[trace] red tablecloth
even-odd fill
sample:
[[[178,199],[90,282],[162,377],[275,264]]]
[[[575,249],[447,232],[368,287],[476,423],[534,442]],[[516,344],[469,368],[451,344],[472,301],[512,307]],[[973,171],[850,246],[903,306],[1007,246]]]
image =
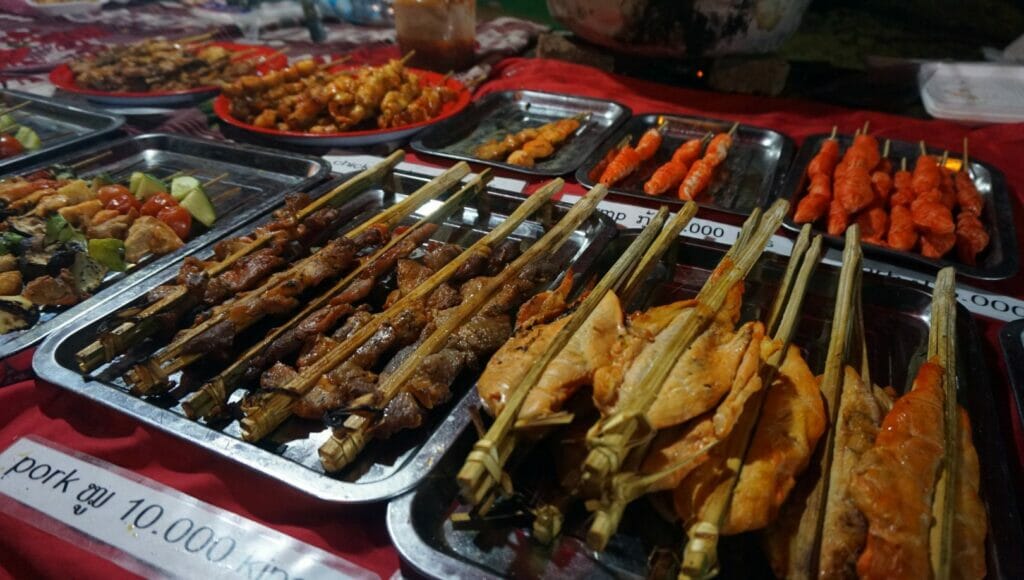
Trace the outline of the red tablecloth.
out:
[[[332,552],[387,577],[398,567],[398,558],[384,531],[384,506],[347,507],[325,504],[154,430],[142,427],[138,422],[31,378],[28,352],[7,360],[0,384],[16,383],[0,389],[0,448],[5,448],[18,437],[33,433],[132,470],[215,505],[240,514]],[[722,95],[668,87],[606,74],[590,68],[544,60],[508,59],[497,67],[495,77],[480,88],[481,94],[507,89],[526,88],[612,98],[632,108],[634,112],[678,112],[730,119],[780,130],[799,141],[810,134],[827,132],[835,123],[848,132],[870,120],[874,135],[911,140],[926,138],[931,145],[959,151],[963,136],[970,136],[972,155],[1003,170],[1011,190],[1019,231],[1024,231],[1019,196],[1024,186],[1024,165],[1017,159],[1024,151],[1024,126],[1003,125],[974,128],[948,122],[920,120],[844,109],[802,101]],[[73,569],[75,578],[108,578],[122,571],[89,553],[0,514],[0,577],[66,577]],[[997,333],[1000,324],[979,320],[985,335],[985,353],[993,374],[993,386],[1007,426],[1014,421],[1004,365],[998,352]],[[985,288],[1019,297],[1024,295],[1024,275]],[[1024,445],[1016,445],[1018,457],[1006,458],[1018,468],[1024,461]],[[1007,435],[1008,446],[1023,441],[1019,425],[1015,425],[1016,436]]]

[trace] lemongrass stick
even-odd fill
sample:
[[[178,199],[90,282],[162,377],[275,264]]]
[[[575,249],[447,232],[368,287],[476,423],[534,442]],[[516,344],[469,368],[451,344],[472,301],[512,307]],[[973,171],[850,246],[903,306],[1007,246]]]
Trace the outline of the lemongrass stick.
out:
[[[777,324],[787,301],[778,298],[788,296],[790,287],[794,280],[801,260],[790,258],[777,294],[777,299],[773,302],[768,315],[765,319],[765,328],[770,333],[775,332]],[[810,224],[805,224],[795,242],[791,253],[792,257],[803,256],[810,244]]]
[[[708,578],[717,563],[717,545],[719,533],[729,513],[733,496],[743,469],[743,462],[754,435],[766,394],[786,356],[794,333],[808,285],[821,256],[821,236],[816,236],[804,256],[792,291],[785,300],[787,305],[774,340],[781,342],[782,348],[770,355],[762,372],[762,381],[765,386],[753,396],[726,443],[728,452],[725,464],[731,472],[725,484],[725,493],[712,495],[709,506],[705,511],[706,517],[692,527],[697,540],[689,542],[685,549],[679,579]]]
[[[930,552],[934,578],[947,579],[952,577],[953,539],[953,527],[955,523],[956,492],[960,458],[959,453],[956,357],[956,297],[954,268],[948,266],[938,273],[933,295],[928,353],[930,357],[936,357],[944,370],[943,382],[944,392],[944,447],[945,455],[931,512],[936,523],[930,531]]]
[[[690,201],[669,220],[661,230],[657,238],[650,246],[625,284],[620,294],[620,302],[625,306],[630,304],[636,292],[647,279],[654,268],[661,258],[672,246],[678,238],[681,231],[696,214],[698,207],[695,202]]]
[[[644,230],[601,279],[580,306],[571,314],[568,322],[555,336],[545,351],[511,392],[511,396],[486,435],[476,443],[457,477],[462,496],[473,505],[479,505],[497,484],[508,480],[501,474],[515,444],[513,430],[520,411],[531,389],[539,382],[551,361],[562,351],[571,338],[610,291],[622,281],[633,268],[636,261],[648,248],[663,225],[668,209],[663,206]],[[661,239],[663,244],[675,241],[673,237]]]

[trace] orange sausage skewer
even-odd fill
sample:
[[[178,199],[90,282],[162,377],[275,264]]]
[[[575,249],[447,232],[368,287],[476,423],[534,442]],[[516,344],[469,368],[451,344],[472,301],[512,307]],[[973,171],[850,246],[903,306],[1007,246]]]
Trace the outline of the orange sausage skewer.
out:
[[[631,136],[626,136],[621,140],[614,147],[610,148],[600,162],[589,172],[588,176],[591,181],[599,181],[604,172],[620,150],[631,142]]]
[[[679,146],[673,154],[671,159],[659,167],[644,184],[644,192],[649,195],[660,195],[672,188],[678,186],[686,176],[690,165],[699,158],[704,146],[712,138],[712,133],[708,132],[702,139],[691,139]]]
[[[684,201],[689,201],[694,199],[708,187],[713,176],[714,169],[725,160],[732,142],[732,138],[739,126],[738,121],[730,129],[728,133],[716,135],[708,145],[704,155],[701,159],[693,163],[678,190],[678,198]]]

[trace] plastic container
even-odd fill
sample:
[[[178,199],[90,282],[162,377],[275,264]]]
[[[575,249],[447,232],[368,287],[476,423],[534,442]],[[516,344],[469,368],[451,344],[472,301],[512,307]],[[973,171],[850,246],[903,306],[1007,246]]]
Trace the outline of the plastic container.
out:
[[[416,52],[408,65],[440,72],[468,69],[475,61],[475,45],[476,5],[475,0],[394,0],[394,13],[398,43],[403,53]]]
[[[980,122],[1003,123],[1024,121],[1024,66],[984,63],[927,63],[920,68],[919,79],[921,98],[928,113],[937,118]]]

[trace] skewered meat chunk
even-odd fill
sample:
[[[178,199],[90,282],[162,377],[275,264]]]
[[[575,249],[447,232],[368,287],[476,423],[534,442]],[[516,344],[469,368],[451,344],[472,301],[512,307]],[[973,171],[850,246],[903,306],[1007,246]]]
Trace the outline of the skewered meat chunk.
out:
[[[859,578],[914,579],[930,577],[929,542],[932,503],[939,470],[943,456],[943,368],[930,360],[921,366],[911,391],[896,401],[892,409],[885,417],[873,448],[865,453],[854,472],[850,487],[851,498],[868,521],[868,535],[865,549],[856,564]]]
[[[142,216],[134,221],[130,227],[125,238],[125,259],[130,262],[137,262],[146,255],[150,254],[161,255],[169,253],[181,247],[185,244],[170,227],[155,217],[149,216]]]
[[[816,379],[796,347],[791,346],[775,380],[768,388],[758,424],[743,464],[722,533],[728,535],[763,528],[772,521],[794,485],[797,477],[806,467],[812,452],[825,427],[825,411]],[[729,492],[727,480],[733,472],[725,465],[728,444],[722,444],[711,450],[711,459],[689,474],[676,489],[674,495],[676,510],[687,526],[703,517],[703,510],[711,497]],[[753,408],[745,408],[743,413],[754,412]]]
[[[977,215],[969,211],[961,211],[957,218],[956,241],[957,253],[960,260],[969,265],[975,265],[977,261],[977,256],[988,246],[990,239],[988,234]]]
[[[74,280],[69,271],[64,268],[57,277],[49,276],[42,276],[35,278],[27,283],[22,292],[22,296],[34,304],[41,306],[70,306],[79,302],[81,297],[75,288]]]
[[[21,272],[17,270],[12,270],[0,273],[0,296],[9,296],[21,294],[23,281]]]
[[[823,524],[819,560],[820,578],[856,578],[856,561],[864,546],[867,533],[867,522],[856,506],[850,494],[850,487],[854,470],[863,456],[874,444],[881,420],[881,411],[869,385],[865,384],[852,368],[845,366],[834,446],[833,466],[831,471],[827,504]]]
[[[137,210],[133,209],[126,214],[121,214],[114,210],[102,210],[94,215],[86,231],[88,238],[113,238],[124,240],[128,234],[131,227],[138,216]]]
[[[527,397],[518,417],[527,421],[539,419],[561,410],[562,406],[578,388],[590,382],[596,370],[608,362],[607,355],[622,326],[622,313],[617,297],[610,291],[569,341],[564,348],[550,363],[538,383]],[[570,317],[564,317],[551,323],[519,329],[513,337],[502,346],[492,358],[478,381],[478,391],[491,414],[497,416],[502,410],[511,390],[524,377],[561,329],[568,323]]]
[[[58,208],[58,214],[74,227],[81,229],[87,228],[91,220],[97,213],[103,209],[103,204],[98,200],[88,200],[74,205]]]
[[[955,187],[957,202],[962,212],[968,212],[980,216],[982,210],[984,206],[984,201],[974,184],[974,183],[965,169],[956,173],[955,178]]]
[[[907,251],[912,250],[916,244],[918,239],[918,235],[914,224],[911,210],[904,206],[900,205],[892,206],[889,229],[886,240],[888,245],[893,248],[898,250]]]

